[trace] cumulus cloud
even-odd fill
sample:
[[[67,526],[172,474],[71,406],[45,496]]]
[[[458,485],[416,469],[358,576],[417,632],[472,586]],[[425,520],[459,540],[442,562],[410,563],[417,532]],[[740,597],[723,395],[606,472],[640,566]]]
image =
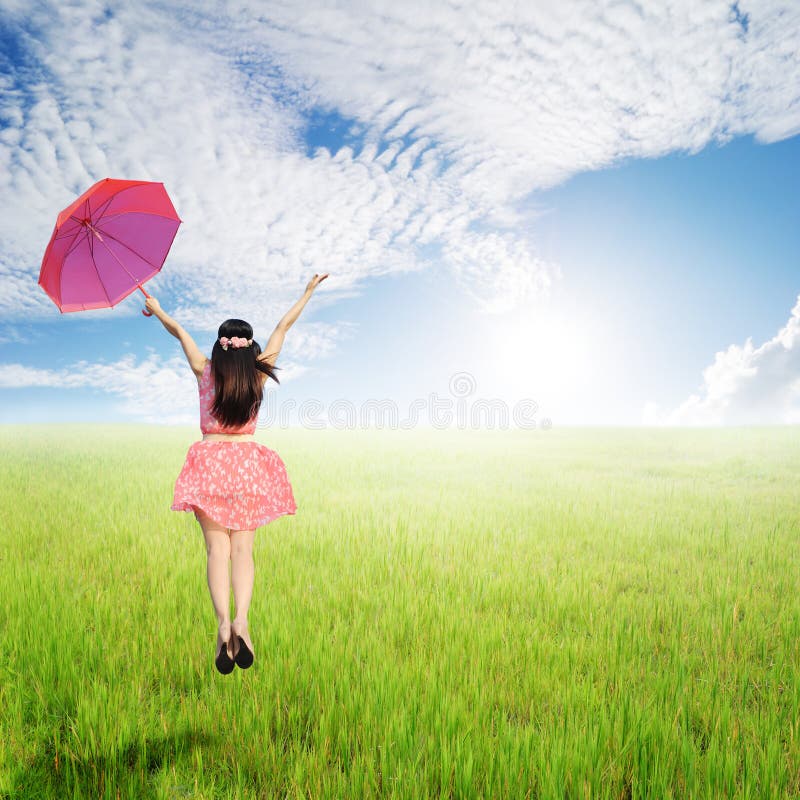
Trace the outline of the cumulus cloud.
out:
[[[715,355],[714,362],[704,370],[702,387],[674,410],[662,410],[656,403],[650,403],[644,408],[643,419],[644,424],[671,425],[693,425],[800,424],[800,295],[788,321],[773,338],[759,346],[755,346],[749,336],[742,346],[734,344]]]
[[[212,330],[224,315],[276,321],[314,271],[333,273],[318,292],[319,307],[357,293],[367,277],[427,268],[426,246],[437,245],[447,267],[490,311],[506,308],[513,295],[521,302],[558,278],[557,269],[538,260],[526,235],[521,200],[578,172],[605,167],[625,157],[656,157],[674,150],[694,151],[748,132],[768,143],[800,132],[800,9],[795,2],[664,2],[599,4],[586,0],[547,3],[485,2],[335,4],[319,2],[128,3],[114,7],[88,0],[77,3],[3,4],[3,23],[17,55],[0,73],[0,315],[48,318],[58,314],[36,284],[39,263],[56,212],[100,176],[163,180],[184,222],[164,271],[151,284],[154,293],[167,288],[195,327]],[[309,114],[319,108],[352,120],[350,140],[307,153],[305,137]],[[138,314],[139,303],[126,299],[115,313]]]
[[[133,354],[127,354],[113,363],[90,362],[81,360],[61,369],[42,369],[19,363],[0,364],[0,388],[53,387],[61,391],[77,388],[87,388],[105,392],[122,400],[116,409],[137,421],[155,424],[198,424],[198,398],[197,381],[182,355],[164,360],[154,352],[142,360]],[[308,368],[295,362],[281,363],[280,380],[282,384],[302,374]]]

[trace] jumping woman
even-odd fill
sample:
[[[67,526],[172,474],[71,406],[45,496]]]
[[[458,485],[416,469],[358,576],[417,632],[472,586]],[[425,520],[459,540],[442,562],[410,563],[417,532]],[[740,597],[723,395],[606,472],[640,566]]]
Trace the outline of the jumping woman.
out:
[[[255,529],[283,515],[294,514],[297,507],[283,461],[276,452],[255,441],[254,433],[265,384],[270,378],[278,382],[275,363],[287,333],[326,274],[314,274],[303,295],[281,319],[270,336],[264,352],[253,338],[253,327],[241,319],[228,319],[221,324],[209,359],[204,356],[184,328],[163,311],[157,299],[149,295],[145,305],[180,342],[198,382],[202,439],[191,445],[175,484],[172,511],[193,511],[204,535],[207,552],[207,581],[218,624],[215,664],[219,672],[228,674],[237,666],[247,670],[254,661],[254,647],[248,631],[248,612],[254,585],[253,545]],[[233,589],[235,613],[232,621],[229,612],[231,583]]]

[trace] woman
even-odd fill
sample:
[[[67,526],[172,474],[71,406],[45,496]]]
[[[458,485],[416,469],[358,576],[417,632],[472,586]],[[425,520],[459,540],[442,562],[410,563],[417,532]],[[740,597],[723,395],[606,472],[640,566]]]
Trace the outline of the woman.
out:
[[[191,445],[175,485],[171,510],[193,511],[203,531],[207,550],[207,577],[210,594],[219,623],[214,663],[220,672],[228,675],[237,665],[244,670],[252,665],[254,656],[247,619],[254,581],[253,542],[256,528],[284,515],[296,513],[296,505],[283,461],[276,452],[255,441],[254,433],[266,379],[277,380],[275,363],[287,333],[321,281],[329,275],[314,274],[303,295],[277,324],[263,354],[249,323],[239,319],[229,319],[222,323],[209,360],[201,353],[191,336],[162,309],[156,297],[147,297],[146,308],[161,321],[168,332],[179,339],[191,367],[198,380],[202,440]],[[229,609],[231,583],[236,613],[231,621]]]

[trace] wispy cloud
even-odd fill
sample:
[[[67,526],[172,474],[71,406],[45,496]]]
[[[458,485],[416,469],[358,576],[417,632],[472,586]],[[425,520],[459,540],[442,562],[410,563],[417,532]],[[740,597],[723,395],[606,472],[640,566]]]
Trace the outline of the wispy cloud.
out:
[[[520,303],[520,297],[546,296],[554,280],[562,276],[559,265],[544,262],[529,252],[524,242],[509,234],[502,235],[493,233],[478,235],[467,233],[459,239],[448,243],[442,254],[457,276],[489,314],[512,310]]]
[[[773,141],[800,132],[800,47],[800,9],[792,2],[761,2],[746,14],[726,2],[660,2],[600,4],[587,0],[558,3],[487,2],[432,4],[423,2],[363,4],[253,3],[244,1],[234,5],[237,36],[262,45],[293,79],[298,91],[363,122],[368,141],[428,138],[450,165],[443,175],[482,213],[583,170],[602,167],[622,157],[651,157],[675,150],[698,150],[711,140],[726,141],[737,134],[756,133],[761,141]]]
[[[788,321],[772,339],[756,347],[749,336],[742,346],[734,344],[715,355],[714,362],[703,371],[703,384],[698,393],[692,395],[674,410],[664,410],[654,403],[649,403],[642,414],[644,424],[679,425],[800,424],[800,295]]]
[[[601,5],[584,0],[562,3],[377,4],[259,3],[202,4],[128,3],[113,10],[89,0],[82,3],[5,4],[4,21],[19,54],[2,79],[0,149],[0,314],[49,317],[58,313],[36,286],[39,261],[56,212],[97,178],[108,176],[163,180],[184,222],[165,270],[151,284],[180,298],[174,312],[199,328],[213,330],[225,315],[275,322],[314,271],[330,271],[333,278],[319,289],[319,306],[358,292],[366,277],[426,268],[425,246],[434,244],[461,283],[495,311],[540,291],[558,277],[557,269],[536,258],[536,243],[526,238],[521,200],[578,172],[596,169],[629,157],[652,157],[676,150],[694,151],[748,132],[768,143],[800,132],[800,10],[796,3],[765,2],[744,12],[745,4],[681,2]],[[306,153],[307,114],[314,109],[333,110],[351,121],[356,134],[339,148]],[[140,303],[126,300],[115,313],[137,314]]]
[[[61,369],[41,369],[18,363],[0,364],[0,388],[52,387],[62,391],[78,388],[88,388],[107,393],[122,400],[116,409],[137,421],[155,424],[197,424],[199,400],[197,382],[184,357],[176,356],[165,360],[152,351],[145,359],[129,353],[116,362],[90,362],[81,360]],[[282,384],[302,374],[307,367],[290,361],[282,361],[279,378]]]
[[[281,352],[294,362],[299,362],[324,357],[333,353],[341,342],[352,337],[357,329],[357,325],[350,323],[343,323],[331,324],[319,322],[307,322],[303,324],[296,323],[287,337]],[[260,342],[262,349],[266,349],[266,336],[264,341]]]

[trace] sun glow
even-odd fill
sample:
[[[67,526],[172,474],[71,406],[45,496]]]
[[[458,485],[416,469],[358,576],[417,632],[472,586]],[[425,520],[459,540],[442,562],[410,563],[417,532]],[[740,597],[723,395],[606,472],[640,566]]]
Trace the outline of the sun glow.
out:
[[[592,394],[601,366],[597,357],[602,346],[603,332],[587,322],[585,316],[552,309],[530,310],[491,323],[491,332],[487,338],[489,349],[487,359],[493,382],[493,391],[510,399],[525,397],[533,398],[544,408],[545,404],[563,409],[589,405],[592,401]]]

